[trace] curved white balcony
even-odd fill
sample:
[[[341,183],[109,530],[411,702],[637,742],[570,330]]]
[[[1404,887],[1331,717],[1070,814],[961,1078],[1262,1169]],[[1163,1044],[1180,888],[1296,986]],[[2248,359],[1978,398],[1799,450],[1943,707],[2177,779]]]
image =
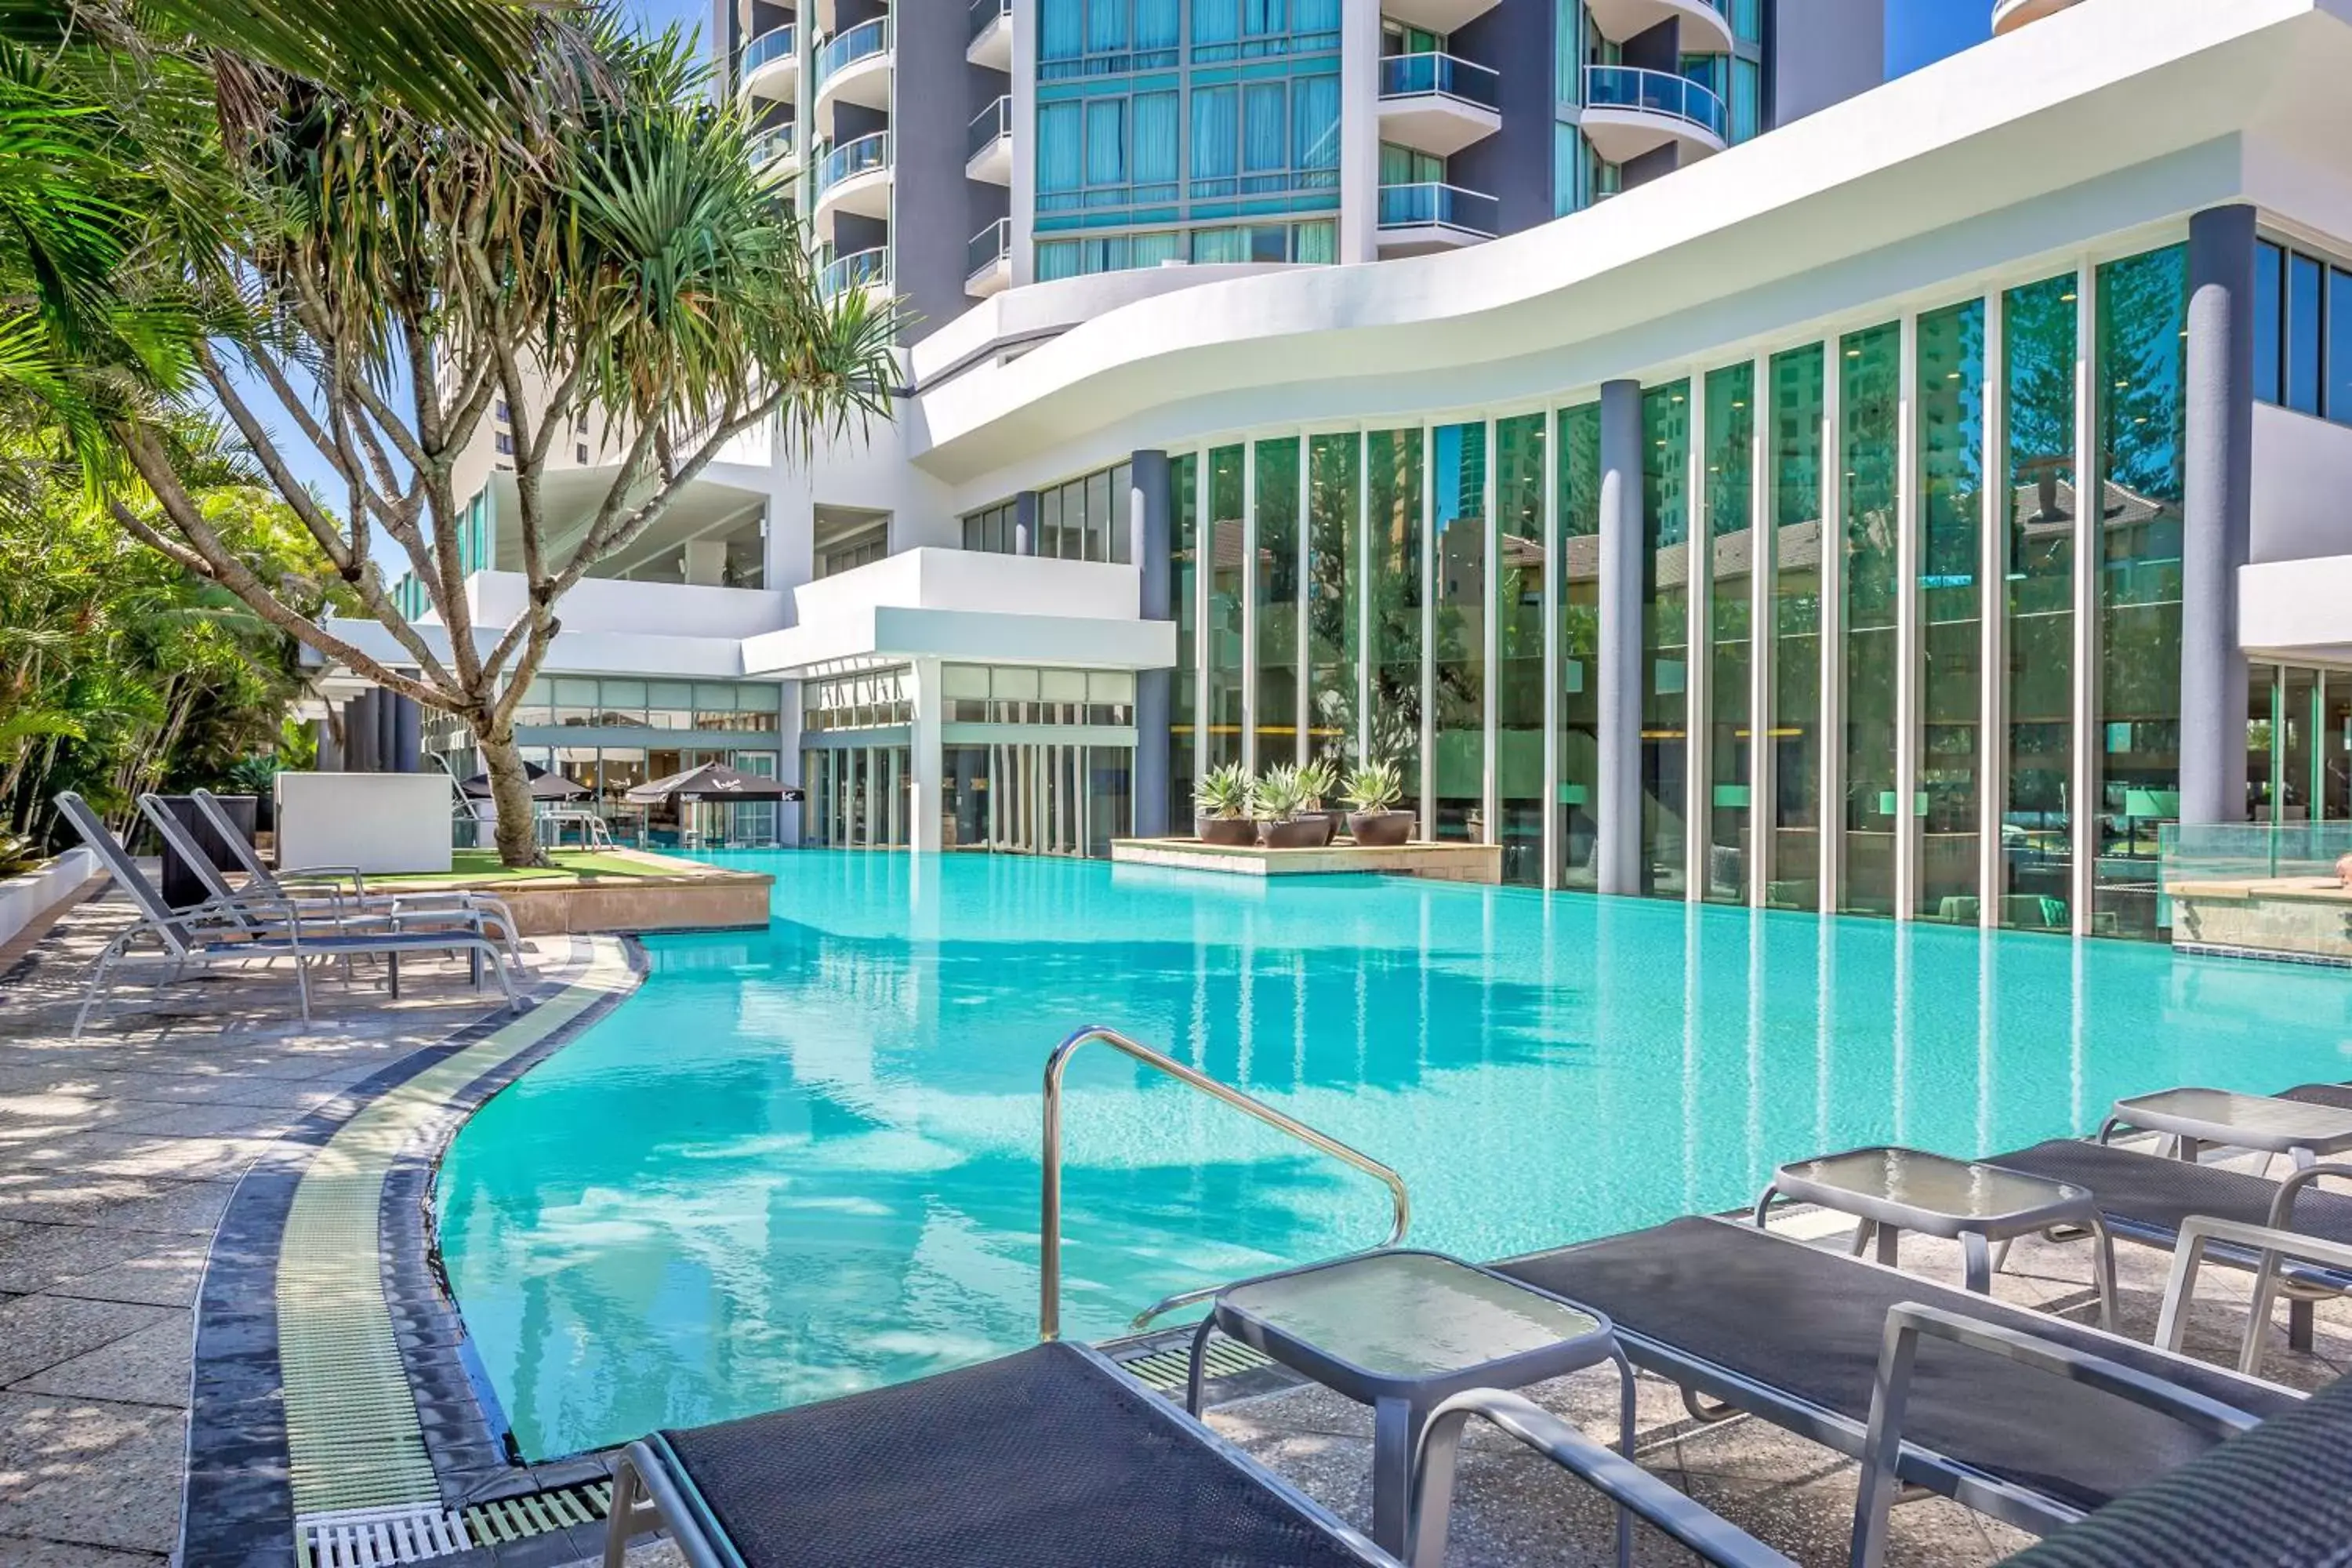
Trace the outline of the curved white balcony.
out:
[[[1377,242],[1382,256],[1422,254],[1478,243],[1496,237],[1499,230],[1499,204],[1493,195],[1439,182],[1381,185],[1379,195]]]
[[[796,96],[799,71],[798,32],[793,24],[783,24],[749,40],[742,46],[738,63],[738,89],[744,97],[790,100]]]
[[[966,54],[970,63],[1003,72],[1011,72],[1013,62],[1013,26],[1012,0],[971,0],[969,38]]]
[[[1383,0],[1378,8],[1382,16],[1412,26],[1446,35],[1492,10],[1499,0]]]
[[[802,163],[798,124],[789,122],[754,134],[751,143],[752,161],[763,177],[774,181],[789,179],[799,173]]]
[[[1998,36],[2069,7],[2079,0],[1995,0],[1992,9],[1991,32]]]
[[[819,293],[829,300],[853,288],[863,288],[871,292],[887,293],[889,287],[888,257],[887,247],[873,247],[834,259],[821,269],[818,279]]]
[[[1380,60],[1378,114],[1381,139],[1439,156],[1450,156],[1500,129],[1498,100],[1499,74],[1489,68],[1438,51],[1391,56]]]
[[[815,89],[815,109],[820,117],[833,102],[844,101],[887,112],[891,106],[894,58],[894,34],[890,17],[883,16],[863,23],[819,44],[811,61]]]
[[[1011,285],[1010,217],[997,219],[968,242],[966,292],[974,299],[985,299],[1002,291]]]
[[[1703,83],[1669,72],[1622,67],[1588,66],[1585,70],[1581,128],[1600,156],[1611,163],[1622,163],[1669,143],[1678,145],[1686,155],[1703,155],[1725,150],[1728,131],[1727,114],[1722,100]]]
[[[969,178],[1001,186],[1011,186],[1013,175],[1012,120],[1010,95],[999,98],[969,123],[967,173]]]
[[[890,214],[893,177],[891,132],[880,131],[835,147],[823,149],[816,157],[812,223],[821,240],[831,243],[837,217],[842,212],[887,220]]]
[[[1684,54],[1729,53],[1734,47],[1734,36],[1724,0],[1588,0],[1588,10],[1597,29],[1610,41],[1622,43],[1667,20],[1678,21],[1679,49]]]

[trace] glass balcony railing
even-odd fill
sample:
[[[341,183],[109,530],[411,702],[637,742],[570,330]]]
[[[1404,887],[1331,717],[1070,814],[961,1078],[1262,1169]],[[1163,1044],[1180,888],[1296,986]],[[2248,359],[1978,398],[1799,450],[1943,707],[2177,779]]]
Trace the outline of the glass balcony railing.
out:
[[[977,278],[1009,257],[1010,235],[1010,217],[996,220],[970,240],[967,248],[967,279]]]
[[[888,260],[887,247],[875,247],[841,257],[830,262],[821,270],[818,279],[819,291],[823,297],[830,300],[856,287],[887,287],[888,279]]]
[[[1719,140],[1727,140],[1727,115],[1722,99],[1702,83],[1671,72],[1623,67],[1588,66],[1584,72],[1585,107],[1638,111],[1664,115],[1703,127]]]
[[[825,41],[817,47],[813,61],[813,75],[819,89],[832,76],[851,64],[887,52],[891,47],[890,19],[885,16],[861,24]]]
[[[1384,229],[1433,226],[1446,227],[1486,237],[1494,237],[1499,231],[1499,211],[1496,197],[1482,193],[1434,182],[1383,185],[1379,192],[1378,226]]]
[[[739,79],[747,79],[765,66],[793,56],[797,48],[796,29],[793,24],[786,24],[769,30],[751,39],[742,47],[739,69]]]
[[[798,147],[798,128],[796,123],[786,123],[754,134],[751,145],[754,167],[764,168],[793,162]]]
[[[1001,17],[1009,18],[1012,11],[1012,0],[972,0],[970,11],[970,22],[968,41],[976,40]]]
[[[1000,98],[970,121],[967,142],[967,159],[976,157],[994,141],[1011,135],[1012,124],[1011,99],[1008,95]]]
[[[1391,98],[1436,94],[1489,109],[1498,108],[1498,73],[1488,68],[1442,52],[1427,52],[1387,57],[1381,61],[1381,97]]]
[[[815,190],[819,196],[835,186],[856,175],[888,166],[891,160],[891,132],[874,132],[824,152],[815,170]]]

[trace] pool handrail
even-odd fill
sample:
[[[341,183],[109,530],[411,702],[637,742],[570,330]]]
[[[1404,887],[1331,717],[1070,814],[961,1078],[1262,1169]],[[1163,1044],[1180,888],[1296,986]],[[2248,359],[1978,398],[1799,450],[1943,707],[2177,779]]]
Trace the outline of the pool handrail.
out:
[[[1410,1199],[1404,1182],[1393,1169],[1234,1089],[1105,1026],[1087,1026],[1069,1035],[1053,1052],[1045,1067],[1042,1176],[1040,1341],[1052,1342],[1060,1337],[1062,1090],[1066,1061],[1084,1046],[1098,1042],[1287,1134],[1319,1152],[1381,1182],[1391,1194],[1393,1227],[1383,1247],[1395,1247],[1403,1240],[1410,1220]],[[1211,1298],[1222,1286],[1212,1286],[1168,1297],[1139,1313],[1132,1326],[1139,1328],[1165,1312]]]

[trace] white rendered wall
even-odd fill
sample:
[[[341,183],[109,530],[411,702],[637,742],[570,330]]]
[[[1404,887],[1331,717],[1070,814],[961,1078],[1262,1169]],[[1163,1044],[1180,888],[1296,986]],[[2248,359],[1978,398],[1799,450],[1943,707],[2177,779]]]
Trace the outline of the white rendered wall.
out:
[[[338,866],[374,874],[447,872],[452,865],[453,787],[446,774],[280,773],[275,780],[278,864],[283,869]]]
[[[2352,428],[2259,402],[2253,411],[2251,561],[2258,563],[2352,554]],[[2341,601],[2344,615],[2352,616],[2352,601]]]

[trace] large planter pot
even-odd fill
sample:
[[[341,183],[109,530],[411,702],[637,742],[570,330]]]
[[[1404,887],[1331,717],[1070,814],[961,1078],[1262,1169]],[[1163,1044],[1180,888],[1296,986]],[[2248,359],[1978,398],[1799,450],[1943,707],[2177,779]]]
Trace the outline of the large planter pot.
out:
[[[1258,842],[1267,848],[1316,848],[1325,847],[1330,841],[1330,825],[1327,816],[1318,814],[1282,822],[1268,821],[1258,823]]]
[[[1257,836],[1256,824],[1247,817],[1230,817],[1195,816],[1195,837],[1204,844],[1225,847],[1248,847],[1255,844]]]
[[[1410,842],[1417,816],[1412,812],[1391,810],[1375,813],[1350,813],[1348,819],[1350,834],[1359,845],[1370,847],[1397,847]]]
[[[1328,845],[1346,833],[1349,815],[1344,809],[1318,809],[1299,814],[1299,820],[1320,820],[1327,824],[1324,843]]]

